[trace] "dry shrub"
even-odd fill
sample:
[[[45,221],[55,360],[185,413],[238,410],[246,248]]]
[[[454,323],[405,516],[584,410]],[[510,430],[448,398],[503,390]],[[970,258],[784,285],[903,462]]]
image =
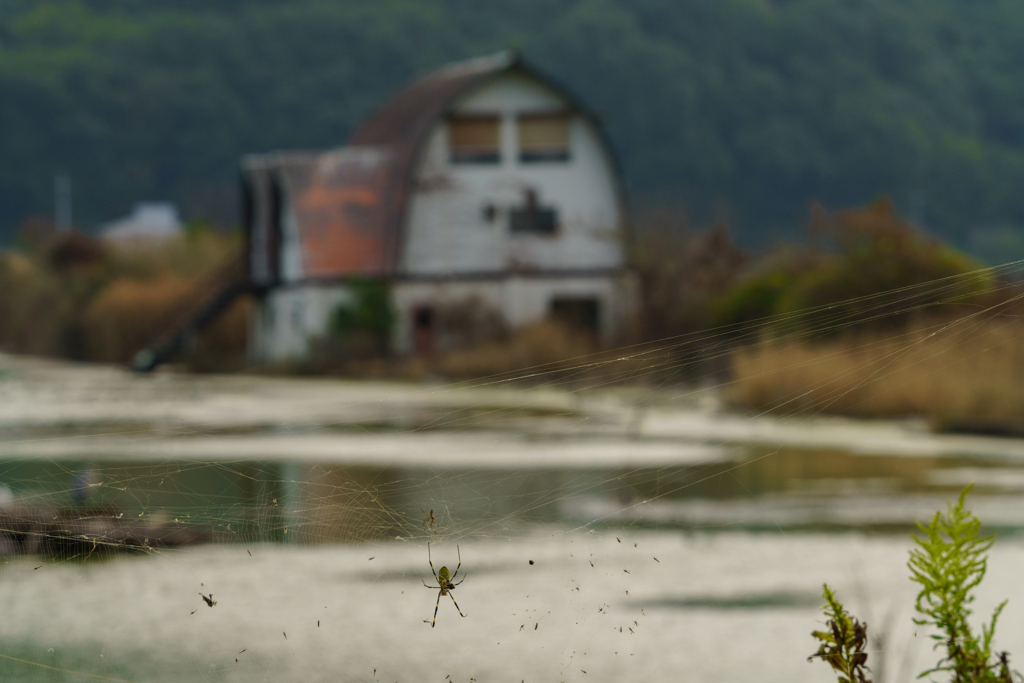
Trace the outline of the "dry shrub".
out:
[[[187,367],[193,372],[222,372],[242,369],[245,363],[245,357],[248,340],[249,324],[252,315],[253,303],[251,297],[238,298],[208,327],[199,333],[185,353],[183,359]]]
[[[158,342],[226,284],[215,278],[241,249],[240,237],[193,225],[182,236],[144,251],[126,250],[74,231],[57,235],[49,224],[40,223],[23,234],[21,251],[0,251],[0,349],[10,352],[69,357],[84,360],[126,362],[139,350]],[[195,347],[236,348],[238,336],[244,336],[244,314],[235,312],[231,320],[202,335]]]
[[[213,272],[243,249],[242,235],[234,233],[223,233],[207,226],[193,225],[186,229],[185,233],[174,238],[149,244],[146,248],[137,248],[130,243],[126,244],[114,242],[109,247],[121,270],[139,273],[153,273],[169,271],[178,275],[200,277]]]
[[[818,229],[830,235],[840,252],[824,260],[803,275],[781,297],[775,313],[792,314],[803,311],[798,317],[798,326],[805,328],[818,327],[823,320],[832,320],[841,315],[857,320],[857,327],[864,330],[877,329],[893,330],[928,316],[928,310],[955,300],[964,304],[977,303],[976,296],[993,289],[992,277],[974,272],[982,266],[899,217],[890,201],[881,199],[864,208],[842,210],[831,215],[821,212],[817,214]],[[879,302],[872,316],[860,315],[863,305],[862,298],[913,287],[913,299],[898,296],[890,303]],[[816,308],[826,309],[816,313],[805,312]]]
[[[74,287],[70,287],[56,274],[40,266],[27,256],[14,252],[0,253],[0,348],[6,351],[44,355],[56,355],[64,353],[69,330],[75,317],[75,307]]]
[[[795,248],[777,249],[753,266],[732,290],[714,302],[714,325],[731,326],[738,332],[747,330],[746,324],[776,316],[770,325],[776,335],[813,329],[835,335],[874,330],[893,331],[936,315],[935,309],[979,304],[997,285],[991,274],[976,272],[980,265],[900,218],[890,201],[881,199],[865,207],[829,213],[816,207],[810,230],[826,243]],[[879,292],[902,292],[887,299],[878,299]],[[844,321],[843,325],[833,325],[836,320]]]
[[[99,240],[76,231],[72,231],[58,235],[45,245],[45,257],[54,270],[63,271],[102,267],[108,260],[108,250]]]
[[[594,352],[594,343],[592,338],[553,321],[545,321],[521,328],[503,340],[486,342],[472,349],[452,351],[430,360],[428,364],[431,371],[448,378],[469,378],[484,377],[498,374],[522,372],[535,366],[565,362]]]
[[[140,281],[125,279],[114,281],[93,300],[83,313],[81,325],[88,357],[94,360],[118,362],[128,362],[136,352],[152,343],[155,335],[160,333],[168,317],[181,307],[183,302],[197,298],[194,279],[170,274],[165,274],[151,281]]]
[[[386,350],[392,315],[386,292],[378,283],[369,282],[357,288],[355,305],[338,307],[332,321],[331,334],[310,340],[308,357],[288,365],[287,370],[305,374],[329,374],[353,377],[422,377],[429,373],[448,375],[450,367],[458,377],[467,376],[460,367],[465,364],[476,365],[489,374],[496,361],[488,356],[510,343],[503,313],[475,295],[434,306],[434,351],[440,355],[405,358],[389,358]],[[519,348],[519,354],[528,357],[536,354],[534,349]],[[520,347],[536,342],[521,340],[517,334],[515,343]]]
[[[436,344],[437,349],[448,351],[472,348],[484,343],[505,337],[507,333],[507,325],[502,311],[493,307],[476,295],[455,301],[447,302],[435,308]]]
[[[642,294],[640,316],[644,339],[653,340],[691,333],[705,329],[711,324],[713,302],[732,288],[749,260],[747,254],[733,243],[728,224],[720,223],[703,232],[690,231],[684,223],[672,224],[670,216],[649,220],[654,226],[638,236],[634,246],[633,265],[638,275]]]
[[[732,401],[748,408],[838,413],[877,417],[885,416],[922,415],[932,417],[939,426],[975,425],[983,429],[1020,421],[1024,415],[1024,323],[1002,320],[920,324],[901,334],[866,333],[825,343],[778,342],[733,353],[734,380],[729,391]]]

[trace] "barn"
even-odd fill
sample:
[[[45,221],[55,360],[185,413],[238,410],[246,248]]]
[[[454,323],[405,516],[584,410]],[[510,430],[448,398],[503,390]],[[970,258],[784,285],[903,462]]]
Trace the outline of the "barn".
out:
[[[448,65],[417,80],[389,100],[355,131],[345,148],[312,152],[278,152],[245,156],[241,164],[244,197],[248,279],[259,300],[251,335],[251,357],[264,362],[304,356],[312,339],[328,334],[339,311],[352,307],[367,281],[383,285],[393,316],[389,334],[390,350],[401,355],[440,352],[473,334],[467,324],[510,330],[553,316],[589,330],[608,343],[623,335],[635,307],[636,289],[626,265],[627,218],[624,185],[616,157],[598,118],[567,90],[510,51]]]

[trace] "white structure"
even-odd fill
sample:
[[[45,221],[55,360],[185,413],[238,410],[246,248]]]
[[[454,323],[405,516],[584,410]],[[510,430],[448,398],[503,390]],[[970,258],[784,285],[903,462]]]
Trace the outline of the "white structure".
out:
[[[262,294],[252,340],[254,357],[265,361],[303,355],[310,337],[325,334],[336,308],[353,305],[352,278],[386,282],[395,317],[391,343],[397,353],[429,353],[454,339],[448,309],[487,309],[490,325],[499,317],[507,330],[557,314],[589,327],[606,341],[619,334],[632,312],[635,295],[625,264],[625,193],[614,154],[597,119],[562,88],[509,52],[448,66],[419,80],[390,100],[354,134],[348,147],[324,153],[275,153],[243,159],[250,279]]]
[[[177,207],[173,203],[159,202],[145,202],[136,204],[131,214],[127,217],[109,222],[100,226],[100,238],[120,244],[154,244],[171,239],[181,234],[182,226]]]

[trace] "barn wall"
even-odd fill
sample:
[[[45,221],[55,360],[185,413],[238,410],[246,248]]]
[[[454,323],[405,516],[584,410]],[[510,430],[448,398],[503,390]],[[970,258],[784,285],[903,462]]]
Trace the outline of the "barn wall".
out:
[[[600,304],[599,333],[604,342],[614,342],[628,332],[628,322],[637,302],[635,286],[626,271],[620,181],[609,149],[592,120],[572,110],[572,104],[559,92],[523,72],[513,71],[497,76],[453,103],[448,111],[500,115],[501,162],[497,164],[451,163],[446,120],[442,118],[430,131],[414,170],[406,212],[398,277],[391,290],[396,317],[392,347],[400,354],[414,351],[413,315],[418,306],[439,307],[475,297],[504,317],[506,327],[513,329],[548,317],[554,298],[593,298]],[[309,268],[311,254],[303,254],[303,230],[319,239],[320,233],[308,227],[300,197],[284,191],[272,212],[279,217],[280,232],[277,263],[282,286],[270,290],[260,303],[252,332],[252,356],[258,363],[307,356],[310,339],[327,333],[331,316],[338,306],[350,302],[350,292],[342,284],[311,283],[311,279],[331,276]],[[519,162],[517,114],[570,111],[570,157],[567,161]],[[511,233],[509,210],[524,207],[527,190],[535,191],[540,207],[557,209],[559,226],[553,235]],[[269,225],[265,235],[254,230],[253,252],[269,252]],[[254,262],[253,273],[270,267]],[[258,221],[269,223],[269,216],[259,215]]]
[[[307,285],[290,288],[277,288],[268,292],[259,303],[251,332],[251,357],[254,362],[264,362],[304,358],[307,354],[310,339],[327,334],[331,317],[339,306],[352,304],[351,291],[343,284]]]
[[[418,307],[438,308],[464,304],[472,299],[502,314],[506,327],[513,329],[543,320],[550,315],[552,303],[556,298],[597,299],[600,309],[600,339],[606,343],[620,342],[627,332],[636,308],[636,283],[628,272],[616,275],[543,277],[515,276],[494,279],[396,282],[391,285],[391,303],[396,317],[392,333],[392,350],[399,354],[413,353],[413,315]],[[351,290],[344,285],[323,283],[273,289],[259,302],[251,330],[251,360],[258,363],[305,358],[308,354],[310,340],[327,334],[332,316],[339,306],[353,304]]]
[[[295,198],[285,194],[282,203],[281,230],[282,236],[280,274],[281,282],[286,283],[296,282],[304,278],[302,244],[298,221],[293,202]]]
[[[586,117],[573,115],[570,130],[571,160],[523,164],[518,159],[515,118],[517,113],[563,110],[571,106],[561,95],[528,76],[512,72],[498,78],[455,103],[452,110],[461,113],[499,113],[501,117],[501,164],[452,164],[449,159],[446,122],[440,121],[430,133],[414,176],[416,180],[406,219],[406,242],[402,260],[402,273],[419,275],[541,269],[612,269],[624,265],[621,210],[615,168],[599,133]],[[555,236],[510,234],[508,208],[522,206],[526,189],[536,189],[541,205],[557,208],[561,227]],[[490,203],[497,208],[493,221],[487,219],[484,209]]]
[[[251,281],[255,284],[263,286],[273,284],[275,273],[271,265],[273,210],[273,191],[271,173],[267,163],[251,157],[243,160],[243,193],[246,203],[245,212],[245,229],[247,233],[248,260],[247,268]]]
[[[571,277],[510,277],[501,279],[418,282],[400,282],[393,285],[391,296],[395,317],[392,341],[394,350],[400,354],[413,353],[413,318],[415,310],[420,307],[436,307],[462,303],[474,298],[484,304],[504,313],[506,326],[512,329],[543,320],[550,314],[552,301],[561,297],[597,299],[600,306],[600,338],[607,343],[618,341],[626,330],[635,311],[636,293],[634,280],[628,273],[613,276]]]

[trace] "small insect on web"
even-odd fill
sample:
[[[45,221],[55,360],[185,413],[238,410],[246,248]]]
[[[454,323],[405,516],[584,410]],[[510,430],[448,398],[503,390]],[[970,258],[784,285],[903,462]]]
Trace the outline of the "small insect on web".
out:
[[[208,606],[212,608],[216,604],[218,602],[212,599],[212,592],[208,597],[200,592],[199,593]]]
[[[435,521],[434,513],[433,509],[430,509],[429,513],[420,508],[422,513],[426,516],[423,521],[423,529],[426,530],[429,521],[430,530],[434,530],[436,534],[435,525]]]
[[[459,547],[457,547],[459,562],[454,573],[449,578],[449,569],[444,565],[439,572],[435,572],[430,554],[430,545],[428,542],[428,560],[433,574],[438,583],[439,589],[433,620],[431,624],[432,628],[436,625],[436,619],[440,598],[445,595],[451,597],[461,617],[465,617],[451,593],[454,588],[462,583],[464,580],[454,584],[452,580],[456,577],[461,566],[461,553]],[[430,588],[435,587],[429,585],[424,582],[424,586]]]

